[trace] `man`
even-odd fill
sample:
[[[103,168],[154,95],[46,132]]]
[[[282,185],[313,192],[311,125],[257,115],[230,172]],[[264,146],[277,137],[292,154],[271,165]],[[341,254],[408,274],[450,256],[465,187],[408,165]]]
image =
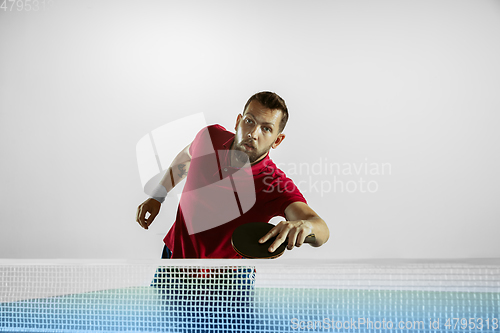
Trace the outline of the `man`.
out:
[[[260,92],[249,98],[242,113],[237,116],[234,134],[217,125],[207,127],[201,130],[191,144],[181,151],[172,163],[153,196],[138,206],[136,221],[147,230],[160,211],[161,203],[168,192],[183,179],[187,178],[175,222],[164,240],[165,245],[162,258],[241,258],[232,248],[230,240],[232,232],[239,225],[251,222],[268,222],[272,217],[279,216],[286,218],[258,241],[264,243],[271,237],[278,236],[269,248],[270,253],[286,241],[289,250],[302,245],[306,236],[314,233],[315,239],[311,246],[321,246],[329,239],[329,231],[327,225],[309,206],[297,187],[272,161],[269,156],[269,150],[277,148],[285,138],[283,131],[288,119],[288,111],[284,100],[273,92]],[[246,198],[254,199],[254,204],[249,207],[244,206]],[[250,176],[253,184],[245,183],[245,169]],[[229,215],[232,210],[240,212],[239,216]],[[241,188],[251,189],[251,193],[242,191]]]

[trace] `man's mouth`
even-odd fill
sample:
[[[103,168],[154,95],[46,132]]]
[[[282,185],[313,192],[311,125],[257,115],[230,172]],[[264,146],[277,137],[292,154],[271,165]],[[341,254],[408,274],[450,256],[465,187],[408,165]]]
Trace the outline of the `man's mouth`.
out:
[[[245,146],[247,150],[252,150],[256,148],[252,145],[248,143],[244,143],[243,145]]]

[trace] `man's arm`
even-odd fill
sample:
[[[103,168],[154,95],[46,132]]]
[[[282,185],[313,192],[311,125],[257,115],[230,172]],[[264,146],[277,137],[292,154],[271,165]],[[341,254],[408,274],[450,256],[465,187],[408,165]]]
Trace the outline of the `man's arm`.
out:
[[[163,186],[168,194],[174,187],[186,177],[188,172],[191,160],[191,156],[189,153],[190,143],[176,156],[164,176],[160,181],[159,186]],[[149,198],[138,207],[136,216],[136,220],[144,229],[148,229],[151,224],[160,211],[161,203],[153,198]],[[146,213],[150,214],[146,220]]]
[[[264,243],[270,238],[277,236],[276,240],[269,246],[269,251],[272,252],[288,238],[288,243],[287,247],[290,251],[295,246],[299,247],[304,243],[304,239],[310,234],[315,234],[315,242],[310,244],[313,246],[318,247],[324,244],[329,238],[329,230],[326,224],[306,203],[300,202],[294,202],[285,209],[285,214],[288,221],[282,221],[277,225],[267,234],[258,241]]]
[[[175,158],[164,176],[160,182],[161,185],[164,186],[168,193],[179,183],[186,177],[188,172],[191,160],[191,157],[189,153],[189,148],[192,144],[188,144]]]

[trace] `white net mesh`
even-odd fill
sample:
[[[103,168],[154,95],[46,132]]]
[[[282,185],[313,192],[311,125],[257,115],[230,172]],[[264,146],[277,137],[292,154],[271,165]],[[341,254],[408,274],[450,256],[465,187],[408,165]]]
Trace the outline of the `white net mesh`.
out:
[[[456,331],[499,332],[500,292],[500,263],[495,261],[470,263],[339,262],[335,263],[245,260],[209,260],[203,261],[169,260],[146,263],[72,262],[18,262],[4,260],[0,265],[0,331],[15,332],[73,332],[80,331],[127,332],[131,331],[150,332],[380,332],[445,332]]]

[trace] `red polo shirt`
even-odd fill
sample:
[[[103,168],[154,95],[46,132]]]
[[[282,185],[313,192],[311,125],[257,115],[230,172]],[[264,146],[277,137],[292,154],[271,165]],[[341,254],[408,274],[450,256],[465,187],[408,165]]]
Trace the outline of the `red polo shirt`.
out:
[[[201,130],[191,144],[190,153],[192,157],[185,185],[177,213],[176,220],[164,239],[164,243],[173,253],[172,258],[242,258],[232,249],[231,236],[235,228],[242,224],[253,222],[267,222],[275,216],[285,217],[284,211],[292,202],[307,202],[293,182],[274,164],[268,155],[250,168],[231,168],[229,151],[235,135],[219,125],[212,125]]]

